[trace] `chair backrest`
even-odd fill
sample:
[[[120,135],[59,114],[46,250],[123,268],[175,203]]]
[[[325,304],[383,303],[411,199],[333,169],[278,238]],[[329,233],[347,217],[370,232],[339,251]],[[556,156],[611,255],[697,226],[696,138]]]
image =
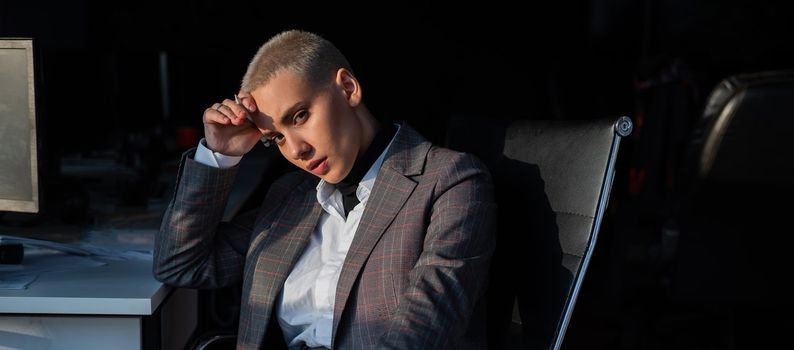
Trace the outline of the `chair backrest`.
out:
[[[679,229],[674,265],[671,269],[671,288],[673,297],[686,303],[704,303],[726,305],[741,303],[752,303],[761,309],[775,303],[771,308],[781,310],[779,295],[786,295],[791,289],[782,289],[781,277],[789,276],[794,238],[785,228],[790,225],[791,201],[794,191],[794,71],[768,71],[730,76],[722,80],[711,92],[701,122],[692,139],[689,172],[691,180],[678,203],[676,222]]]
[[[791,154],[794,149],[791,134],[794,128],[794,71],[772,71],[737,75],[722,80],[712,91],[704,111],[701,130],[694,142],[697,178],[701,181],[723,185],[748,185],[752,188],[760,184],[790,188],[794,177],[794,164],[791,160]]]
[[[447,132],[447,147],[475,154],[483,160],[491,170],[495,184],[498,209],[497,249],[494,256],[487,299],[489,343],[491,348],[559,349],[595,246],[601,221],[608,202],[621,137],[629,135],[633,127],[628,117],[591,120],[561,121],[543,121],[525,120],[510,122],[460,117],[451,119]],[[517,310],[521,326],[514,327],[515,315]],[[509,339],[520,331],[520,340]]]

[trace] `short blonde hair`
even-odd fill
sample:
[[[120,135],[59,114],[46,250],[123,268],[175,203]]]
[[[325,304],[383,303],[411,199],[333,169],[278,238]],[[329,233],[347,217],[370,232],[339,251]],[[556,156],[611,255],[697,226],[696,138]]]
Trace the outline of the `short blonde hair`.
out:
[[[347,60],[337,48],[329,41],[313,33],[297,30],[288,30],[275,35],[260,47],[250,63],[242,80],[241,91],[251,91],[267,83],[275,74],[284,69],[288,69],[308,80],[316,86],[329,82],[335,77],[336,71],[340,68],[345,68],[353,72]]]

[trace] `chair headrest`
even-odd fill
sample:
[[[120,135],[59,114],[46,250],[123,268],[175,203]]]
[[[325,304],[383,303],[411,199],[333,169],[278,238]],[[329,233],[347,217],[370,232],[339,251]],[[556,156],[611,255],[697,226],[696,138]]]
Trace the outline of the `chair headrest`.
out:
[[[700,150],[697,154],[697,175],[702,182],[717,183],[733,186],[771,185],[776,188],[791,188],[794,177],[794,164],[792,154],[794,150],[794,89],[794,70],[780,72],[766,72],[733,76],[722,81],[713,91],[704,110],[702,135],[698,141]]]

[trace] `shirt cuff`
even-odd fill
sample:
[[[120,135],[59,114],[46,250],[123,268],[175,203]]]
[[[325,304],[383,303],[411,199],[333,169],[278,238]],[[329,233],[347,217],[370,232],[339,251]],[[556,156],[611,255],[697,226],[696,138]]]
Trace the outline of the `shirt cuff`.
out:
[[[238,164],[242,158],[242,156],[230,156],[215,152],[206,147],[206,143],[205,138],[202,138],[199,143],[194,156],[194,160],[202,164],[213,167],[222,169],[226,168],[230,168]]]

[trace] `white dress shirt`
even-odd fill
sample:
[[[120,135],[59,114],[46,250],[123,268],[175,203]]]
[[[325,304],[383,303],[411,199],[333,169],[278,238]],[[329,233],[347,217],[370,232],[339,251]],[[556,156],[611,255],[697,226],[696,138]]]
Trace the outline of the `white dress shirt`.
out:
[[[317,186],[317,199],[324,210],[305,250],[290,273],[278,298],[276,308],[279,324],[283,332],[284,338],[290,349],[301,349],[303,344],[309,347],[331,347],[332,337],[332,329],[336,288],[344,261],[359,224],[378,172],[383,162],[386,153],[391,146],[391,141],[362,179],[356,191],[356,195],[360,202],[350,211],[345,219],[342,194],[333,185],[321,180]],[[193,160],[209,166],[224,168],[234,166],[240,161],[241,157],[233,157],[214,152],[205,147],[201,140]]]

